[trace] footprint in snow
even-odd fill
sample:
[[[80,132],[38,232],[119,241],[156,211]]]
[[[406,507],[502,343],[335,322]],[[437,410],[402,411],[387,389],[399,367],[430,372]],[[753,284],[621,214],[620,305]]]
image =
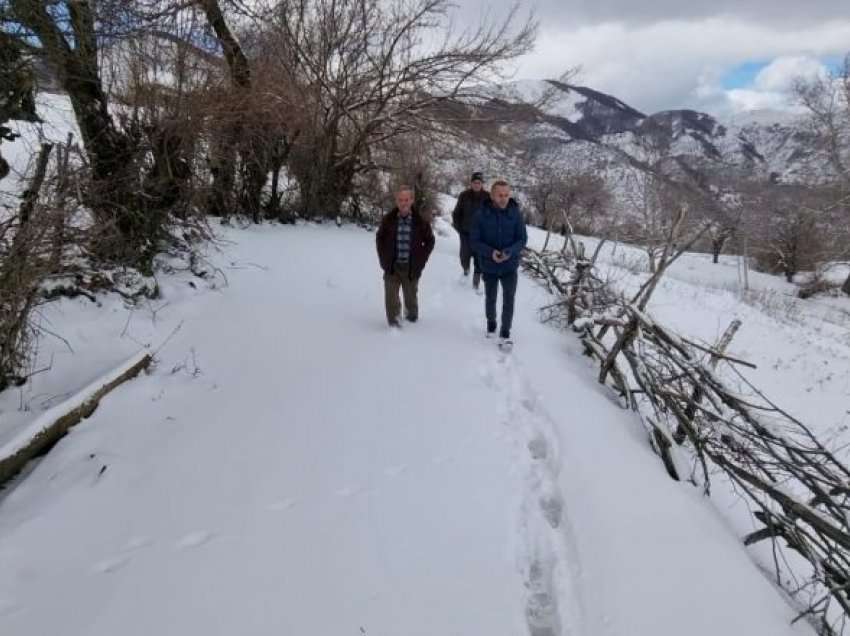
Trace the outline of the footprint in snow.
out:
[[[17,602],[7,598],[0,598],[0,616],[8,616],[22,609],[22,606]]]
[[[545,497],[540,500],[540,507],[544,517],[552,528],[556,529],[560,526],[563,512],[563,503],[559,496],[548,496],[550,497]]]
[[[207,531],[196,531],[186,535],[177,542],[175,547],[180,550],[194,549],[204,545],[214,538],[214,533]]]
[[[335,494],[339,497],[344,498],[352,497],[361,493],[366,489],[360,486],[350,485],[337,490]]]
[[[267,510],[277,512],[287,511],[295,506],[297,502],[295,499],[286,499],[278,501],[272,503],[267,506]]]
[[[532,414],[536,412],[536,402],[534,399],[526,398],[521,401],[523,408],[527,411]]]
[[[153,541],[149,537],[140,536],[136,537],[133,537],[129,539],[122,549],[122,551],[127,552],[132,552],[152,545]]]
[[[386,467],[384,470],[384,474],[388,477],[396,477],[402,474],[407,470],[407,466],[403,464],[399,465]]]
[[[536,460],[542,460],[547,458],[548,452],[548,445],[546,439],[539,435],[528,442],[528,448],[532,458]]]
[[[120,555],[100,561],[93,566],[94,571],[103,574],[114,572],[126,566],[130,561],[130,557],[125,555]]]

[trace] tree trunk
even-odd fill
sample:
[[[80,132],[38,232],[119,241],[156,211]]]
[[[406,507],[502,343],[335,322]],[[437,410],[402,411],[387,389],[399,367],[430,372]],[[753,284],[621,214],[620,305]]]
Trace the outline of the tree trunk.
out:
[[[12,0],[12,15],[38,37],[48,61],[57,72],[63,87],[69,95],[91,168],[91,182],[86,195],[102,233],[95,245],[95,250],[102,259],[122,261],[144,266],[143,246],[149,243],[144,231],[145,217],[143,202],[139,194],[139,180],[134,158],[134,146],[131,139],[117,129],[108,110],[108,102],[99,73],[94,11],[90,2],[86,0],[66,3],[68,21],[73,37],[73,47],[58,25],[56,17],[47,11],[47,3],[34,0]]]
[[[19,218],[21,227],[26,226],[29,222],[46,175],[49,160],[53,145],[50,143],[43,143],[38,157],[35,174],[28,188],[24,192],[22,196],[22,203],[20,207]]]
[[[327,218],[334,218],[340,214],[343,202],[351,193],[353,185],[354,172],[352,163],[336,164],[329,164],[317,160],[301,166],[301,172],[298,176],[301,194],[301,206],[302,214],[307,217],[320,216]]]
[[[245,127],[238,121],[229,126],[218,155],[213,158],[214,195],[212,207],[214,215],[227,216],[232,210],[232,200],[230,196],[234,189],[235,166],[237,155],[241,162],[242,192],[240,204],[256,224],[261,221],[261,195],[268,176],[266,154],[256,135],[245,133]],[[230,74],[234,93],[244,96],[253,89],[250,65],[239,42],[233,34],[222,11],[218,0],[199,0],[208,22],[223,50]]]
[[[546,251],[549,243],[552,229],[552,222],[545,224],[546,232],[546,237],[541,251],[544,252]]]
[[[229,140],[234,131],[221,131],[221,136],[213,141],[210,159],[210,171],[212,178],[212,190],[208,203],[208,213],[214,216],[225,218],[230,216],[234,211],[233,197],[235,186],[236,154],[233,142]]]
[[[262,193],[267,177],[265,166],[266,163],[260,155],[261,150],[256,143],[253,148],[245,149],[241,152],[243,187],[243,202],[244,212],[250,215],[254,223],[260,224],[262,213],[262,205],[261,201]]]
[[[267,218],[279,218],[280,214],[280,196],[279,187],[280,173],[283,164],[276,159],[272,162],[271,169],[272,173],[271,190],[270,198],[266,207],[266,214]]]
[[[719,257],[721,254],[727,240],[727,236],[721,236],[712,239],[712,243],[713,263],[718,265],[719,261]]]
[[[189,163],[184,156],[183,149],[183,141],[178,131],[179,127],[178,122],[161,122],[158,128],[149,132],[154,163],[145,175],[144,190],[145,194],[155,210],[164,211],[173,208],[179,201],[183,192],[184,185],[191,175]]]

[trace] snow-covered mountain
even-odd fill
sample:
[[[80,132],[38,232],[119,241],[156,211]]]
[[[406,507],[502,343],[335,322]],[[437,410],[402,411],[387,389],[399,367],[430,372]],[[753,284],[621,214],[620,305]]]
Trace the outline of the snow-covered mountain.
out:
[[[612,96],[590,88],[556,81],[522,81],[499,87],[486,105],[489,112],[514,129],[513,139],[535,154],[541,154],[573,168],[589,168],[588,161],[610,151],[624,151],[643,160],[647,154],[676,158],[695,168],[736,170],[749,176],[771,178],[789,182],[818,180],[829,176],[826,164],[815,150],[812,136],[801,117],[779,112],[758,112],[727,119],[688,109],[670,110],[646,114]]]

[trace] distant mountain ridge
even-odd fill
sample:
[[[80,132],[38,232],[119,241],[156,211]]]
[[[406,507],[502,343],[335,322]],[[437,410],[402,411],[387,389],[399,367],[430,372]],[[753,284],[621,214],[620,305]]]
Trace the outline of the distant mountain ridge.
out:
[[[740,171],[749,175],[792,182],[818,180],[829,177],[829,167],[816,149],[813,138],[802,118],[780,113],[743,114],[724,121],[710,114],[689,109],[666,110],[648,115],[615,97],[588,87],[552,80],[538,82],[524,81],[508,84],[495,91],[491,104],[503,110],[504,117],[510,120],[512,109],[517,115],[517,123],[527,126],[526,135],[538,146],[546,144],[554,155],[586,155],[588,151],[575,148],[581,145],[605,146],[627,151],[650,146],[660,152],[683,161],[695,168],[713,165]],[[535,105],[537,116],[532,123],[526,110],[520,118],[516,105],[524,103]]]

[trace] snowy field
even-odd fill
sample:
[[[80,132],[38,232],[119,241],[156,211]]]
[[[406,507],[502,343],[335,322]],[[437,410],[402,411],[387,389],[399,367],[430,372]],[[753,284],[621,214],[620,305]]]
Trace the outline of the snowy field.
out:
[[[749,270],[749,290],[744,290],[738,257],[725,255],[714,265],[709,254],[687,253],[669,269],[647,307],[652,315],[681,334],[708,344],[715,344],[733,319],[742,320],[742,326],[729,348],[729,354],[757,365],[757,370],[742,368],[744,375],[770,398],[812,428],[824,442],[832,440],[843,447],[850,441],[850,297],[817,297],[804,300],[796,297],[798,288],[782,278]],[[648,276],[646,253],[632,246],[609,243],[601,249],[599,261],[600,273],[617,287],[633,295]],[[530,244],[541,247],[545,239],[545,232],[529,228]],[[721,364],[720,370],[733,384],[740,381]],[[597,240],[584,238],[588,253],[593,254]],[[550,246],[560,250],[563,239],[554,235]],[[849,462],[850,455],[845,451],[840,455]],[[843,272],[837,270],[838,280]]]

